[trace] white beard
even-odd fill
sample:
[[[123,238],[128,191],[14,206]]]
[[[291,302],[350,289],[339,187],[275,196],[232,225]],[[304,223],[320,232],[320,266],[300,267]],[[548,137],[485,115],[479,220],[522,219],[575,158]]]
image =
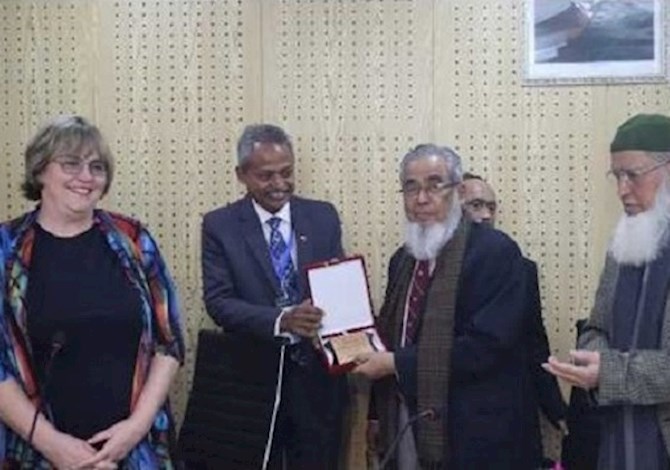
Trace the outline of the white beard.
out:
[[[428,260],[435,259],[441,250],[452,237],[461,220],[462,212],[461,205],[455,196],[452,200],[452,206],[445,221],[433,223],[427,226],[423,226],[419,223],[415,222],[406,221],[405,228],[405,247],[414,258],[418,260]]]
[[[659,188],[652,208],[644,212],[631,216],[624,214],[619,219],[609,246],[609,252],[618,263],[626,265],[641,266],[656,259],[664,248],[668,239],[670,224],[670,182],[665,180]]]

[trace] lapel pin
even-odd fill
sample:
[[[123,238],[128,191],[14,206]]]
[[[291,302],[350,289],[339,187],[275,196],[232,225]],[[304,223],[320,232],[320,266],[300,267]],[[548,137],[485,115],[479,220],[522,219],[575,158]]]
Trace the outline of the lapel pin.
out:
[[[307,236],[305,235],[299,235],[299,240],[302,242],[306,242],[307,240]]]

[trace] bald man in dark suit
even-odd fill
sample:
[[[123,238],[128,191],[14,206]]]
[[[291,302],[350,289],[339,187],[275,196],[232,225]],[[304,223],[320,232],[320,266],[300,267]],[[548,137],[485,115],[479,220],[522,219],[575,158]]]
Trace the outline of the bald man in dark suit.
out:
[[[567,408],[560,391],[556,378],[543,369],[542,365],[550,354],[548,339],[542,317],[542,311],[538,280],[537,264],[526,257],[523,260],[526,272],[527,300],[528,309],[526,335],[532,383],[535,393],[530,395],[527,405],[528,415],[536,417],[538,407],[555,428],[565,430],[565,419]],[[471,221],[495,226],[498,205],[495,193],[489,184],[479,176],[465,172],[460,191],[464,213]],[[542,437],[538,419],[533,419],[529,425],[528,442],[532,460],[539,466],[542,461]]]

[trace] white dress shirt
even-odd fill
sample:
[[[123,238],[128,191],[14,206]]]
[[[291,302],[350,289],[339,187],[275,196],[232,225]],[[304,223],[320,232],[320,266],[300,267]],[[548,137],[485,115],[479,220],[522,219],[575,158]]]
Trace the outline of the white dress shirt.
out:
[[[263,208],[252,198],[252,202],[254,210],[259,218],[263,232],[264,238],[268,246],[268,251],[270,244],[271,228],[268,222],[270,219],[275,217],[281,220],[278,229],[285,242],[290,244],[291,257],[294,267],[297,272],[297,245],[295,241],[295,234],[292,228],[291,219],[290,202],[288,202],[277,212],[273,214]],[[289,338],[290,344],[294,344],[300,341],[300,337],[289,332],[280,332],[280,325],[281,319],[285,313],[290,311],[296,306],[288,306],[283,308],[276,320],[274,326],[274,337]]]

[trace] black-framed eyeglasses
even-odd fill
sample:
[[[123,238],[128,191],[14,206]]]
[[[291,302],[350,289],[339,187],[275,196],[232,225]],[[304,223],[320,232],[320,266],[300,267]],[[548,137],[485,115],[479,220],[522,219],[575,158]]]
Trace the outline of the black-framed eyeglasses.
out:
[[[641,177],[669,163],[669,161],[663,161],[651,165],[645,168],[633,169],[611,169],[606,174],[607,177],[619,183],[625,180],[631,184],[635,184],[637,180]]]
[[[434,197],[440,195],[445,191],[458,185],[458,182],[438,181],[429,181],[427,184],[423,185],[415,181],[409,181],[404,183],[402,187],[398,192],[402,193],[405,197],[414,198],[418,196],[422,190],[429,196]]]
[[[89,173],[94,177],[107,177],[109,169],[108,165],[105,161],[97,159],[91,160],[87,160],[75,155],[62,155],[53,158],[52,161],[59,164],[64,173],[71,175],[79,175],[83,170],[85,166],[88,166]]]

